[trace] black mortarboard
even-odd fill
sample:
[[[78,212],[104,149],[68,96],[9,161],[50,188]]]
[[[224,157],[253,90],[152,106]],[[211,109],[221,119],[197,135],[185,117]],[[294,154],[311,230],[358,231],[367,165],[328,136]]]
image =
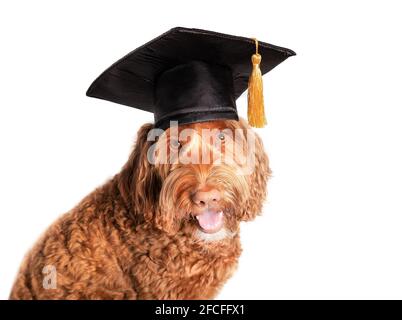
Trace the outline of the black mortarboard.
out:
[[[181,124],[223,119],[238,119],[235,100],[250,86],[250,90],[262,92],[262,81],[252,79],[261,79],[261,75],[267,73],[290,56],[295,55],[294,51],[252,39],[224,34],[203,30],[178,27],[172,29],[128,54],[116,62],[107,69],[92,83],[87,92],[88,96],[107,100],[154,113],[155,126],[164,129],[169,126],[169,121],[174,120]],[[249,106],[252,98],[249,91]],[[249,60],[253,54],[253,65]]]

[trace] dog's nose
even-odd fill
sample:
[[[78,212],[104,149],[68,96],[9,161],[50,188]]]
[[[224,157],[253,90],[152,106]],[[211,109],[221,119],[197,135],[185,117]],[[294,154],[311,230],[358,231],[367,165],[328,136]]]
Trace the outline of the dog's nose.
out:
[[[212,189],[207,191],[203,191],[201,190],[196,192],[193,197],[193,202],[197,205],[201,207],[212,206],[217,205],[221,198],[221,196],[219,191],[215,189]]]

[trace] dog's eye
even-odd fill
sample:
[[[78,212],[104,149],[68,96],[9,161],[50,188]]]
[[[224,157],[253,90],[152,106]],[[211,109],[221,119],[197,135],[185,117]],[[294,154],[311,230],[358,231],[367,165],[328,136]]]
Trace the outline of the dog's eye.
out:
[[[222,141],[226,140],[225,139],[225,134],[222,132],[221,131],[218,135],[218,139],[220,139]]]
[[[171,140],[170,145],[171,143],[171,148],[175,149],[179,149],[181,146],[181,145],[180,141],[176,140]]]

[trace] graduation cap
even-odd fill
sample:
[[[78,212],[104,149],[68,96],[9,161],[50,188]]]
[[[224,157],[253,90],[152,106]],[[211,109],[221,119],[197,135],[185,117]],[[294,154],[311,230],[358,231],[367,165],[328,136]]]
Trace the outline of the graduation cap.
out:
[[[204,30],[178,27],[172,29],[129,53],[106,69],[91,85],[87,92],[87,96],[103,99],[154,113],[155,127],[166,129],[172,120],[181,124],[226,119],[238,120],[236,100],[248,87],[248,120],[250,125],[261,128],[266,124],[262,91],[262,76],[289,57],[296,54],[292,50],[262,42],[255,39],[235,36]]]

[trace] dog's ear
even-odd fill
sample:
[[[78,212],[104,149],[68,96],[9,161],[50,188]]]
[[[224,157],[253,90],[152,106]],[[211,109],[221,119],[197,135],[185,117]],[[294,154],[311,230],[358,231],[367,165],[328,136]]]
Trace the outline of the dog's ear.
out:
[[[249,221],[254,219],[257,215],[261,214],[263,204],[266,198],[267,190],[267,181],[271,174],[268,157],[264,149],[263,143],[261,139],[254,130],[253,131],[244,119],[240,119],[240,126],[244,131],[245,136],[247,137],[247,132],[252,137],[255,142],[255,161],[250,175],[249,176],[250,193],[245,205],[242,213],[240,217],[242,221]]]
[[[129,206],[136,219],[143,217],[146,221],[151,221],[157,208],[159,198],[159,194],[162,184],[161,179],[155,167],[148,159],[148,150],[155,141],[148,141],[148,133],[154,128],[154,124],[145,124],[139,129],[134,149],[127,162],[118,176],[118,187],[123,198]]]

